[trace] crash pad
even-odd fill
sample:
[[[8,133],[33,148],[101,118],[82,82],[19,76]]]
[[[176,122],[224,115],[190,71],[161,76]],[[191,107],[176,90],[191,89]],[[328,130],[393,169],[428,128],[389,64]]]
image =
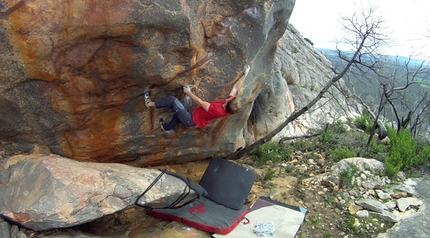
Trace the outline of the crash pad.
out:
[[[177,209],[152,209],[148,211],[149,214],[156,217],[168,220],[176,221],[192,227],[212,233],[227,234],[236,227],[238,223],[242,220],[248,211],[248,207],[244,205],[238,210],[229,208],[204,197],[203,197]]]
[[[213,238],[243,238],[258,237],[255,231],[257,226],[261,224],[273,224],[273,234],[266,237],[275,238],[294,238],[304,220],[307,211],[305,208],[286,204],[273,200],[267,197],[259,197],[251,206],[244,222],[240,222],[230,233],[224,235],[220,234],[214,234]]]
[[[253,184],[255,180],[255,175],[253,171],[247,168],[223,158],[212,158],[199,183],[207,192],[206,197],[227,207],[234,209],[241,209],[245,203]]]

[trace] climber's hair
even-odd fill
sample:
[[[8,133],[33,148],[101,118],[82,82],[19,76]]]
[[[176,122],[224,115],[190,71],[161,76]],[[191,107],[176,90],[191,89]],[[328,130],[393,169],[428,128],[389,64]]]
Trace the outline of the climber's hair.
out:
[[[234,97],[234,98],[227,102],[226,109],[226,111],[230,114],[234,114],[238,112],[240,108],[239,102],[238,98]]]

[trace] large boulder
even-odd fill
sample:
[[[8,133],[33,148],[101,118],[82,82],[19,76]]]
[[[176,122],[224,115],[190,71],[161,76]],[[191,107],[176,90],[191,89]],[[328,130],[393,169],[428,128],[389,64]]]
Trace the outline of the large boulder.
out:
[[[268,134],[286,120],[291,113],[304,107],[317,96],[324,85],[335,76],[332,64],[323,53],[316,49],[300,33],[293,25],[289,25],[286,30],[282,38],[278,41],[278,45],[271,73],[267,82],[262,88],[253,104],[253,108],[246,127],[248,129],[246,135],[247,142],[250,143]],[[345,86],[342,78],[336,86],[331,88],[317,103],[304,114],[288,125],[271,140],[278,140],[286,137],[293,136],[291,137],[307,134],[310,130],[323,128],[328,123],[333,123],[337,121],[345,121],[349,118],[358,116],[361,109],[352,99],[348,98],[348,91]],[[344,94],[345,98],[340,99]]]
[[[9,158],[5,163],[0,165],[0,215],[31,229],[38,231],[56,228],[63,228],[85,223],[130,207],[136,204],[147,207],[164,207],[170,205],[183,195],[184,191],[188,191],[188,181],[184,181],[173,174],[162,174],[159,170],[139,168],[121,164],[80,162],[55,155],[20,155]],[[199,190],[191,190],[189,195],[183,201],[195,198]],[[193,188],[200,185],[194,184]]]
[[[277,47],[277,42],[284,33],[296,0],[240,1],[193,0],[175,1],[170,0],[148,1],[133,0],[125,1],[101,1],[89,0],[57,1],[51,0],[17,1],[0,0],[0,83],[0,141],[5,150],[28,151],[37,143],[54,153],[80,161],[114,162],[127,163],[138,166],[187,161],[227,154],[245,145],[244,128],[253,108],[253,103],[270,77]],[[217,120],[205,129],[177,127],[174,134],[165,134],[158,128],[158,118],[171,116],[167,110],[146,109],[142,95],[146,87],[152,90],[152,98],[174,95],[181,97],[181,84],[195,85],[194,92],[207,101],[226,96],[246,64],[251,64],[251,71],[239,96],[243,108],[238,114]]]

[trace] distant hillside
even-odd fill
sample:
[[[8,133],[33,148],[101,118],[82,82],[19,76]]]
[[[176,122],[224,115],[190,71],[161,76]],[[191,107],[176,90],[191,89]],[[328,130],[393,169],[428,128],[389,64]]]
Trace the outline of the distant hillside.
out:
[[[422,65],[423,60],[419,59],[415,59],[413,58],[409,59],[409,57],[401,56],[383,55],[394,62],[398,61],[397,62],[403,65],[410,60],[409,66],[419,66],[421,63]],[[320,51],[327,56],[329,60],[333,63],[338,61],[337,52],[335,49],[321,48],[315,48]],[[425,62],[430,64],[430,61]],[[351,54],[354,52],[348,52]]]
[[[371,108],[377,108],[383,89],[383,85],[390,85],[396,87],[403,87],[407,82],[406,80],[411,80],[412,74],[415,70],[413,69],[419,67],[430,68],[430,62],[426,60],[423,66],[423,60],[417,59],[409,59],[408,57],[396,56],[392,56],[386,55],[386,62],[383,62],[383,68],[378,71],[384,75],[384,77],[378,76],[372,71],[362,71],[352,68],[343,78],[349,90],[353,91],[357,95]],[[409,111],[414,113],[414,109],[423,107],[417,105],[417,99],[422,97],[430,93],[430,89],[424,85],[412,84],[403,90],[397,91],[395,95],[391,95],[391,99],[396,108],[398,114],[400,118],[406,118]],[[316,50],[320,50],[329,60],[337,71],[343,70],[345,62],[339,59],[336,51],[331,49],[320,48]],[[388,105],[382,115],[390,121],[395,121],[394,113]],[[423,72],[414,76],[414,80],[418,81],[425,80],[430,81],[429,76],[427,72]],[[429,123],[427,116],[422,123],[423,128],[427,127]],[[423,99],[420,103],[426,102],[430,99]],[[409,62],[406,68],[406,64],[409,60]],[[354,52],[348,52],[352,54]],[[425,128],[423,131],[427,131]]]

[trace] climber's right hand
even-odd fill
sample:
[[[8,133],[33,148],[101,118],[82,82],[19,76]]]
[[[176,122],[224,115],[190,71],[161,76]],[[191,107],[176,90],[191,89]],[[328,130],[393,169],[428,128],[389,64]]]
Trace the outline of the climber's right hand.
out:
[[[188,85],[184,85],[183,88],[183,92],[186,94],[190,93],[191,91],[190,87]]]

